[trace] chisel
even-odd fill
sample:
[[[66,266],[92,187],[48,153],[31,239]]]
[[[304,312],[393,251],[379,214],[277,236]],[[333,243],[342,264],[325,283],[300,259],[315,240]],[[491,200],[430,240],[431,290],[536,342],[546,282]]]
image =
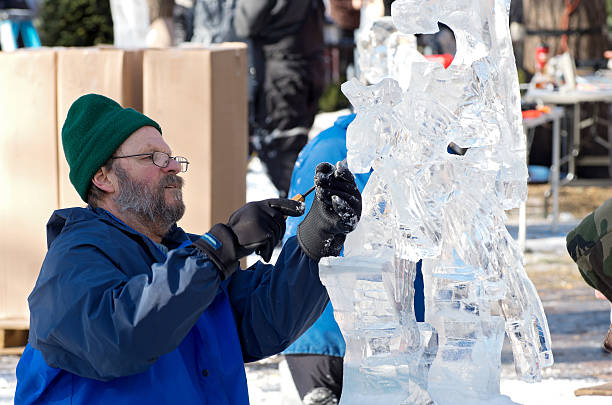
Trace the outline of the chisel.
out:
[[[305,198],[311,193],[315,190],[316,186],[312,186],[310,189],[303,194],[298,194],[291,198],[292,200],[300,202],[305,202]]]

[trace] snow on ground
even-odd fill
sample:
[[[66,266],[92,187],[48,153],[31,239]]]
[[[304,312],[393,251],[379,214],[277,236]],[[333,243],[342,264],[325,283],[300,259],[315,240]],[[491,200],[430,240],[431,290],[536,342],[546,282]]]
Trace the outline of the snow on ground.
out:
[[[581,379],[545,379],[538,383],[532,384],[514,379],[501,379],[501,394],[506,395],[518,404],[529,405],[602,405],[612,403],[612,398],[604,396],[584,396],[576,397],[573,392],[577,389],[592,386],[604,383],[605,381]],[[295,388],[286,368],[286,363],[277,359],[269,360],[246,367],[250,399],[251,405],[301,405]]]
[[[14,393],[16,386],[16,381],[15,370],[18,360],[18,356],[0,356],[0,405],[6,405],[13,404]]]
[[[272,198],[279,198],[279,193],[267,175],[265,168],[259,158],[255,156],[249,162],[247,168],[247,179],[246,202],[257,201]],[[249,267],[260,259],[260,257],[254,254],[252,254],[246,258],[247,267]],[[274,251],[271,259],[271,263],[275,263],[281,250],[277,247]]]
[[[516,380],[508,380],[502,379],[501,384],[501,393],[507,395],[515,402],[525,405],[545,405],[549,404],[560,405],[600,405],[612,403],[612,398],[604,396],[584,396],[576,397],[573,392],[577,389],[600,384],[605,382],[594,380],[546,379],[539,383],[531,384]]]
[[[324,113],[320,113],[315,116],[315,119],[310,131],[309,132],[309,139],[311,139],[319,133],[324,130],[332,126],[337,118],[341,116],[347,115],[351,113],[350,109],[344,109],[339,111]]]
[[[265,168],[259,158],[256,156],[251,158],[247,167],[247,175],[246,184],[247,182],[246,199],[247,202],[261,200],[271,198],[278,198],[279,194],[277,190],[267,175]]]

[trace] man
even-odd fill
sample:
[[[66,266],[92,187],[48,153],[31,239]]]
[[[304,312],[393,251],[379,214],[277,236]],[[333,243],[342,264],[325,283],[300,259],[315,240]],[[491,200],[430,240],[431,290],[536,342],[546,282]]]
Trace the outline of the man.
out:
[[[308,133],[318,109],[318,101],[323,91],[325,71],[323,28],[325,8],[321,0],[290,1],[286,0],[236,0],[233,18],[233,27],[237,36],[249,40],[249,52],[254,74],[250,111],[250,149],[256,152],[266,167],[269,177],[282,198],[287,196],[292,172],[298,154],[308,140]]]
[[[235,212],[226,224],[216,224],[204,236],[189,235],[175,225],[184,213],[179,173],[187,170],[188,160],[174,156],[162,137],[158,123],[101,95],[84,95],[71,106],[61,133],[64,152],[70,168],[70,180],[89,207],[57,210],[47,225],[49,249],[29,301],[31,317],[30,341],[17,367],[16,403],[91,404],[248,404],[248,397],[244,364],[282,351],[317,319],[329,299],[318,277],[318,259],[339,254],[346,235],[355,227],[351,223],[361,215],[361,198],[350,171],[323,163],[316,172],[317,200],[301,225],[296,237],[286,243],[275,266],[258,263],[245,271],[239,269],[239,259],[256,251],[267,261],[284,232],[286,216],[302,215],[303,205],[292,200],[276,199],[249,203]]]

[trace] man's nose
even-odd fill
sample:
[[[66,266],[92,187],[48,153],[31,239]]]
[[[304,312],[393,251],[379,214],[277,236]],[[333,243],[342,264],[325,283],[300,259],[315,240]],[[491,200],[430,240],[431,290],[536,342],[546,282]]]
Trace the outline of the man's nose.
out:
[[[168,167],[167,165],[164,169],[163,167],[163,171],[176,174],[180,172],[180,164],[174,159],[170,158],[168,162]]]

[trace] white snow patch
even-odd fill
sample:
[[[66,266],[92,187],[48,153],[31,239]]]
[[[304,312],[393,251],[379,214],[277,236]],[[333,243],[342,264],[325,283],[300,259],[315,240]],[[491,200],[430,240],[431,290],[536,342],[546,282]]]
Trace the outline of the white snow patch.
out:
[[[0,405],[12,405],[14,401],[14,395],[17,384],[15,372],[19,357],[15,356],[0,356]]]
[[[543,405],[547,404],[564,405],[600,405],[612,403],[612,398],[604,396],[582,396],[576,397],[573,392],[577,389],[605,383],[605,381],[595,380],[545,379],[538,383],[530,384],[519,380],[503,379],[501,381],[501,393],[507,395],[514,401],[524,405]]]
[[[247,168],[246,191],[246,202],[257,201],[272,198],[278,198],[279,196],[278,190],[275,187],[268,176],[265,168],[259,158],[255,156],[249,162]],[[261,258],[255,254],[247,256],[246,261],[247,267],[249,267],[258,261]],[[280,249],[276,248],[273,253],[270,263],[275,263],[280,253]]]
[[[325,113],[318,113],[315,117],[313,125],[309,132],[309,139],[312,139],[322,131],[332,126],[338,117],[351,114],[350,109],[343,109],[338,111]]]
[[[263,164],[257,156],[251,158],[247,167],[246,190],[246,200],[247,202],[279,197],[279,193],[271,181]]]

